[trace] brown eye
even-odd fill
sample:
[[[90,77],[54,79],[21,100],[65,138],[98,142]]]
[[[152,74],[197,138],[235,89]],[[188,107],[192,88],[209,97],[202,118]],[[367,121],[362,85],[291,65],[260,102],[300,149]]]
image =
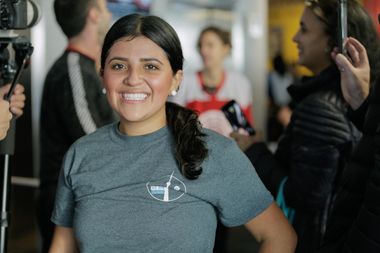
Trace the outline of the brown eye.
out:
[[[122,64],[118,63],[115,63],[111,65],[111,69],[114,70],[119,70],[126,69],[126,66]]]
[[[148,70],[158,70],[158,67],[153,64],[147,64],[146,66],[145,64],[145,68]]]

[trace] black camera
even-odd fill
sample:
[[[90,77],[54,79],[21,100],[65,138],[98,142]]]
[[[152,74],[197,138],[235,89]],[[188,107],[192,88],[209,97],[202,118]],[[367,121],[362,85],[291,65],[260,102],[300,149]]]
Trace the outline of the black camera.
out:
[[[11,30],[15,29],[17,30],[30,28],[32,26],[38,21],[39,17],[39,13],[38,6],[31,0],[0,0],[0,30]]]

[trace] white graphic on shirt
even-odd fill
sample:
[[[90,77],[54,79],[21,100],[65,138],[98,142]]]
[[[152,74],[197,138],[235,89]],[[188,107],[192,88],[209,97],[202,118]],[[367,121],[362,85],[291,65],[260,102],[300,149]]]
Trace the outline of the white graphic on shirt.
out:
[[[147,189],[149,193],[154,199],[165,202],[169,202],[174,201],[178,199],[183,196],[186,192],[186,185],[172,174],[175,172],[173,171],[171,175],[166,176],[157,180],[153,182],[148,182],[146,185]]]

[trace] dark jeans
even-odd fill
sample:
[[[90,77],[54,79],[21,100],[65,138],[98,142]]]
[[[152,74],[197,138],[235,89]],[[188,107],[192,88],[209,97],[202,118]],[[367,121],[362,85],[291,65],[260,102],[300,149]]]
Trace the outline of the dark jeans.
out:
[[[228,228],[224,226],[221,222],[218,221],[216,232],[215,242],[214,246],[213,253],[224,253],[226,252],[227,244]]]

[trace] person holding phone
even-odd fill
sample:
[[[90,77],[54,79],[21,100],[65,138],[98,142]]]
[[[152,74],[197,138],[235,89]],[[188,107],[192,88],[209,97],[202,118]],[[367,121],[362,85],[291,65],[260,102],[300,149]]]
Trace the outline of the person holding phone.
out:
[[[363,252],[370,253],[380,253],[380,239],[379,235],[380,219],[380,201],[380,160],[380,79],[370,81],[370,68],[366,50],[361,43],[354,38],[348,38],[346,45],[348,57],[334,51],[333,56],[341,72],[341,86],[342,92],[351,109],[350,117],[358,128],[362,131],[363,135],[342,175],[337,193],[326,230],[326,234],[318,253],[338,253],[342,252],[359,253]]]
[[[4,96],[8,93],[10,88],[10,83],[1,87],[0,88],[0,140],[3,140],[6,136],[8,130],[10,126],[10,122],[14,115],[15,117],[19,117],[23,114],[23,110],[25,103],[26,98],[24,92],[24,88],[21,84],[17,84],[9,101],[4,100]]]
[[[252,94],[251,84],[245,76],[239,72],[228,69],[223,65],[226,58],[230,53],[232,46],[230,32],[216,26],[210,26],[204,28],[201,32],[198,39],[198,50],[203,62],[203,68],[195,72],[186,73],[182,84],[177,96],[171,98],[171,101],[178,103],[199,113],[200,121],[204,127],[214,130],[223,135],[229,136],[233,129],[221,110],[221,108],[231,100],[235,100],[241,107],[244,115],[252,126],[253,124]]]
[[[235,130],[233,124],[221,109],[233,99],[241,109],[245,118],[250,125],[253,126],[252,90],[249,80],[242,73],[228,69],[224,66],[225,60],[231,52],[232,45],[230,32],[217,26],[209,26],[202,29],[198,38],[197,47],[203,63],[203,68],[194,72],[189,72],[184,75],[184,79],[177,95],[168,99],[195,111],[199,114],[199,119],[203,127],[211,129],[225,136],[230,137],[235,134],[244,135],[249,141],[251,138],[244,129]],[[228,233],[228,229],[219,224],[217,232],[217,238],[215,244],[215,252],[221,253],[225,252]]]
[[[341,79],[339,69],[331,57],[331,53],[338,44],[338,0],[307,0],[300,21],[300,27],[293,39],[298,49],[298,63],[310,69],[314,75],[307,78],[303,78],[299,84],[291,85],[288,90],[295,104],[290,123],[281,138],[273,156],[264,143],[254,143],[246,152],[262,180],[275,197],[285,200],[285,204],[294,212],[289,212],[289,217],[292,221],[299,238],[296,252],[314,253],[319,248],[325,235],[327,220],[334,202],[337,190],[337,182],[361,135],[348,116],[349,110],[340,86]],[[368,57],[373,70],[371,80],[375,80],[377,73],[380,43],[372,19],[360,3],[354,0],[347,0],[348,35],[359,39],[368,49]]]

